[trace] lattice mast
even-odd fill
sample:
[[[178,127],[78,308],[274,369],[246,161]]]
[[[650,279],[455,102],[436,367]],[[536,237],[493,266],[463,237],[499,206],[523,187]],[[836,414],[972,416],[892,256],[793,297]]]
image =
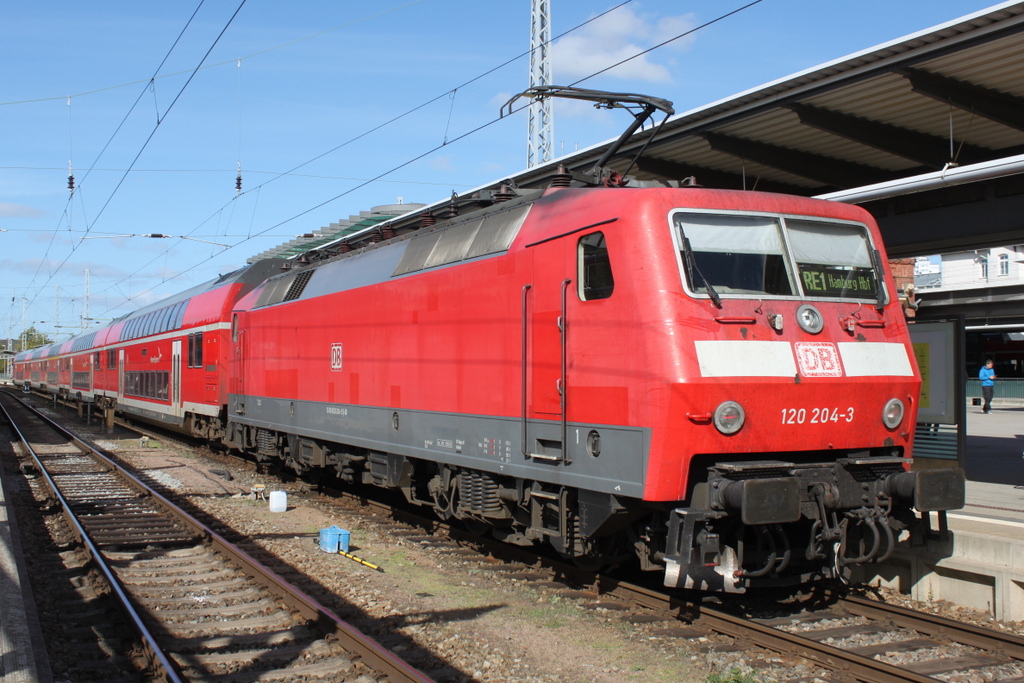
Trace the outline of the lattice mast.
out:
[[[530,87],[551,85],[552,79],[549,55],[551,35],[550,26],[550,0],[531,0]],[[550,99],[546,98],[533,99],[529,107],[528,152],[527,168],[529,168],[551,161],[553,141],[553,120]]]

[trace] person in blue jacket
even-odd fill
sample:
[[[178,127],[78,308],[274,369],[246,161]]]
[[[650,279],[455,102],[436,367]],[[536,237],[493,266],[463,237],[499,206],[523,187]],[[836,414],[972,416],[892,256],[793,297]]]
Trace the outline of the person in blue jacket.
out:
[[[984,400],[982,413],[988,414],[991,410],[991,403],[994,391],[994,380],[997,377],[993,367],[994,364],[992,359],[988,359],[979,372],[979,378],[981,381],[982,395]]]

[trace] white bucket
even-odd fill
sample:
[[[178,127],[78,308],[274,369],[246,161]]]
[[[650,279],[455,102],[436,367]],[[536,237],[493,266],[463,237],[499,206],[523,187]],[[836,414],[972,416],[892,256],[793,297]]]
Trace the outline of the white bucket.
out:
[[[285,512],[287,509],[287,493],[284,491],[273,491],[270,493],[269,506],[271,512]]]

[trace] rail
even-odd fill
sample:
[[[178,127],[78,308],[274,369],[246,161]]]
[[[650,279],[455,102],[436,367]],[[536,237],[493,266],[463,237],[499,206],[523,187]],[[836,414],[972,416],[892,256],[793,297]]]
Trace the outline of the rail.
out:
[[[76,447],[102,463],[105,469],[116,472],[128,486],[137,490],[140,496],[149,500],[190,533],[205,539],[207,544],[238,567],[249,577],[286,603],[291,611],[333,638],[348,652],[357,656],[370,667],[394,682],[427,683],[430,679],[282,579],[281,577],[146,485],[114,461],[96,450],[9,392],[0,392],[6,400],[17,402],[49,427],[74,443]],[[170,682],[183,680],[177,667],[170,662],[166,653],[146,627],[114,570],[108,564],[96,540],[91,538],[86,527],[77,520],[72,505],[61,492],[42,461],[31,448],[27,438],[18,430],[10,413],[3,407],[8,420],[32,455],[39,470],[63,508],[66,516],[108,582],[121,599],[131,620],[145,639],[147,654],[164,671],[163,680]]]
[[[22,431],[6,406],[0,403],[0,407],[10,427],[33,460],[51,492],[60,504],[66,518],[96,567],[102,574],[116,596],[119,607],[132,624],[133,628],[140,638],[146,651],[146,656],[163,680],[172,683],[183,681],[167,655],[157,643],[155,638],[132,603],[113,570],[75,515],[70,504],[52,478],[28,438]],[[58,427],[46,418],[36,413],[38,416],[72,440],[80,448],[91,450],[84,443]],[[23,402],[9,394],[4,395],[28,408]]]

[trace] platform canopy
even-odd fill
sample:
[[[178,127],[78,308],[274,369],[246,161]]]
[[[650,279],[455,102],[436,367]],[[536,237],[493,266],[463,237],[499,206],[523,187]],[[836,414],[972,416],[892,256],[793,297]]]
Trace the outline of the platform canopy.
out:
[[[609,165],[623,171],[636,158],[630,174],[642,179],[680,179],[692,176],[705,187],[762,190],[832,198],[864,205],[879,220],[890,256],[907,256],[1009,244],[1024,244],[1024,48],[1024,2],[1009,2],[802,72],[670,118],[652,142],[640,153],[650,134],[650,125],[624,146]],[[586,172],[610,145],[611,140],[526,171],[512,178],[521,187],[541,186],[560,163],[577,172]]]

